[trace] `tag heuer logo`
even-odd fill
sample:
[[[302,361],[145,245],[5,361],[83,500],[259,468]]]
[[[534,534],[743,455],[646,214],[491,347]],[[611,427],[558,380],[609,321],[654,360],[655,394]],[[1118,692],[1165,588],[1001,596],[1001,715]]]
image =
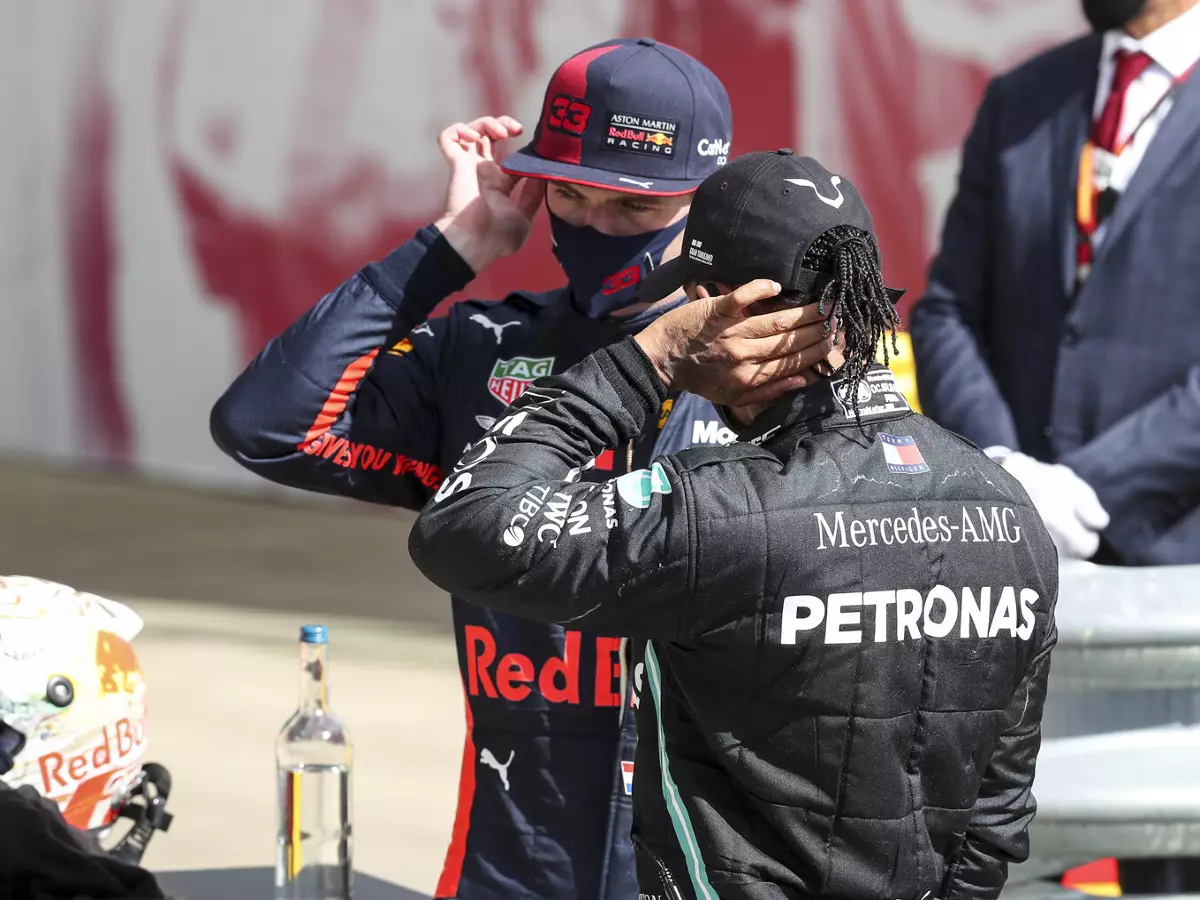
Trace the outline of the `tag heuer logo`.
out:
[[[489,392],[506,405],[511,403],[521,395],[535,379],[551,375],[555,358],[530,358],[519,357],[509,360],[497,360],[494,366],[488,382]]]

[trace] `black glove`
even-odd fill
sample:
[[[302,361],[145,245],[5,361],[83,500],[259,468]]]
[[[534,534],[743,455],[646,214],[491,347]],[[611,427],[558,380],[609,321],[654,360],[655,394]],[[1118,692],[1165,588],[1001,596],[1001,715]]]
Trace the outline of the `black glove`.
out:
[[[143,900],[167,900],[153,875],[138,866],[120,861],[90,848],[87,835],[67,823],[55,803],[44,798],[29,786],[14,789],[0,781],[0,900]]]

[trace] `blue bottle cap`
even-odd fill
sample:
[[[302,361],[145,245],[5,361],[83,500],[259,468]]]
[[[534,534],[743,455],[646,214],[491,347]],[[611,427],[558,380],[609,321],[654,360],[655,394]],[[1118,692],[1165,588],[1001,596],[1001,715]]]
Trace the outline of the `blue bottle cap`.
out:
[[[303,625],[300,631],[300,641],[305,643],[318,644],[326,644],[328,640],[328,631],[326,626],[322,625]]]

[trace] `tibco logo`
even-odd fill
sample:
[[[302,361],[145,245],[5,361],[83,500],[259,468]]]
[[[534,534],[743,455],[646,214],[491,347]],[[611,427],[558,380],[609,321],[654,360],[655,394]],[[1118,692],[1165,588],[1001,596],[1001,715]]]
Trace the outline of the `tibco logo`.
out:
[[[535,485],[524,494],[518,504],[518,512],[513,517],[503,533],[503,542],[510,547],[517,547],[521,545],[525,538],[524,528],[538,513],[542,509],[550,490],[549,486]]]
[[[569,527],[569,535],[580,535],[590,533],[591,529],[588,523],[587,499],[575,499],[570,494],[559,491],[547,500],[551,488],[547,485],[534,485],[519,500],[518,511],[503,532],[502,539],[507,546],[516,548],[525,540],[525,527],[530,525],[539,512],[543,512],[543,520],[536,530],[538,542],[557,546],[557,541],[564,527]]]

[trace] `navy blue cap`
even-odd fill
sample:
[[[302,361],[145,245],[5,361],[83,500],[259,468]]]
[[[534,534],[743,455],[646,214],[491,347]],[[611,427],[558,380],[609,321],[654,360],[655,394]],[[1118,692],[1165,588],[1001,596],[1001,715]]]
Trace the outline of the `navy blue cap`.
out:
[[[532,142],[503,161],[502,168],[509,174],[564,181],[637,194],[674,195],[689,193],[728,159],[732,137],[732,114],[726,89],[711,71],[688,54],[650,38],[611,40],[585,49],[564,62],[551,78]]]
[[[326,644],[328,640],[328,634],[327,627],[323,625],[303,625],[300,630],[300,641],[305,643],[318,644]]]

